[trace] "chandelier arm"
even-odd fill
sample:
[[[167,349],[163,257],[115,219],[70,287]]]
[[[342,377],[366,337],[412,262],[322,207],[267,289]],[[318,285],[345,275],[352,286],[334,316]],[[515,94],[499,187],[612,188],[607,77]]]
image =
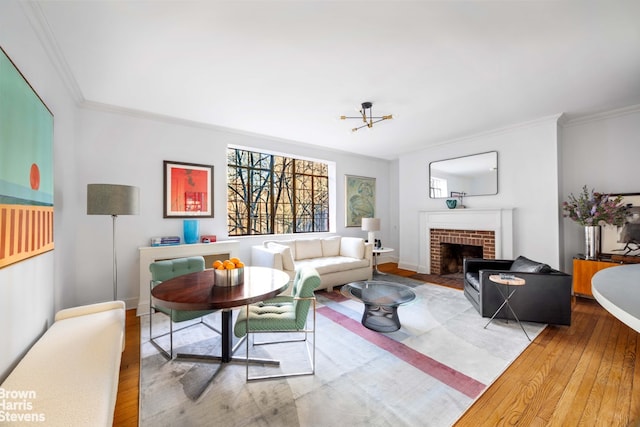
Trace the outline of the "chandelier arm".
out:
[[[363,124],[365,125],[362,125],[358,127],[352,129],[352,132],[356,132],[356,131],[365,127],[366,127],[370,126],[367,124]]]
[[[371,123],[372,126],[374,124],[388,119],[388,117],[382,117],[377,120],[372,122]]]
[[[349,116],[341,116],[341,118],[344,117],[344,119],[361,119],[361,117]],[[383,119],[387,116],[373,116],[372,119]]]

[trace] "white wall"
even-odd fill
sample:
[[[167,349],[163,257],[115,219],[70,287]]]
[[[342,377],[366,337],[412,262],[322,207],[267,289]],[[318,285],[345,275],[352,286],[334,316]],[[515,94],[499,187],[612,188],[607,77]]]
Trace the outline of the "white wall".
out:
[[[110,216],[85,216],[86,196],[86,183],[107,183],[133,185],[140,188],[140,216],[121,216],[117,218],[118,296],[126,301],[128,307],[136,307],[139,294],[139,279],[138,246],[148,246],[151,236],[182,235],[182,219],[164,219],[162,207],[163,187],[163,160],[214,165],[214,219],[200,219],[200,234],[216,234],[218,240],[228,239],[226,216],[226,152],[228,144],[244,146],[336,162],[336,212],[331,220],[338,234],[365,237],[366,233],[357,228],[345,228],[344,201],[344,174],[376,177],[377,206],[375,211],[383,220],[383,230],[377,234],[383,240],[387,238],[390,207],[388,202],[389,186],[389,162],[382,160],[320,149],[307,145],[223,130],[211,127],[155,117],[84,108],[80,112],[80,127],[77,157],[78,166],[77,185],[69,195],[80,208],[77,213],[75,234],[77,245],[72,255],[76,262],[74,270],[75,278],[68,286],[72,287],[76,299],[65,301],[69,305],[83,304],[112,298],[112,249],[111,242],[112,226]],[[264,239],[259,237],[240,237],[240,257],[250,262],[250,246]]]
[[[0,382],[7,376],[10,370],[26,350],[44,331],[52,321],[55,310],[64,305],[70,293],[64,285],[72,283],[74,259],[68,254],[73,253],[75,244],[73,230],[75,206],[73,200],[65,196],[75,187],[74,145],[76,120],[76,107],[39,41],[33,32],[20,3],[2,0],[0,4],[0,45],[54,114],[54,230],[55,250],[4,268],[0,272]]]
[[[567,122],[562,127],[562,161],[561,172],[562,182],[561,199],[565,201],[570,193],[578,194],[584,185],[599,192],[606,193],[640,193],[640,179],[637,174],[640,167],[640,104],[623,109],[596,116],[588,117]],[[581,226],[568,219],[562,219],[563,257],[564,271],[572,272],[572,257],[579,253],[584,253],[584,232]]]
[[[432,161],[490,151],[498,151],[498,195],[466,197],[463,204],[468,208],[514,208],[514,253],[547,263],[556,268],[560,265],[559,254],[559,228],[558,209],[559,187],[557,166],[558,160],[557,115],[535,121],[455,141],[399,157],[399,217],[400,267],[416,270],[418,265],[425,265],[426,261],[418,259],[420,239],[427,239],[419,234],[419,211],[446,210],[445,199],[429,199],[428,194],[428,164]]]

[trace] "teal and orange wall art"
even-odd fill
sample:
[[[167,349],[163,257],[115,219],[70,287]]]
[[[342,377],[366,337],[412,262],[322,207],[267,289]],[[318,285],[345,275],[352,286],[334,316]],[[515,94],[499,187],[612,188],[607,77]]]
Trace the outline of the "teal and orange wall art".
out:
[[[54,249],[53,228],[54,203],[53,162],[53,115],[10,59],[2,48],[0,48],[0,268]]]

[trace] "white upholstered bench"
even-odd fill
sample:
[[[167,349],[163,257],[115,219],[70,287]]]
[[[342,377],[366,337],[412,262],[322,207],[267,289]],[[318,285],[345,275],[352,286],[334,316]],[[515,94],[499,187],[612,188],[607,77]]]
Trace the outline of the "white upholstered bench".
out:
[[[124,347],[125,306],[122,300],[64,309],[56,314],[54,323],[32,347],[0,386],[0,400],[4,406],[0,410],[0,425],[93,426],[112,426],[117,394],[121,358]]]

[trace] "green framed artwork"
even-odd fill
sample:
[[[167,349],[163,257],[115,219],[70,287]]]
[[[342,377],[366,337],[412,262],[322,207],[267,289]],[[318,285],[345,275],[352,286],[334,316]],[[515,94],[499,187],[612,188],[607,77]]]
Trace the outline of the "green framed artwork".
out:
[[[54,199],[53,168],[53,115],[2,48],[0,48],[0,268],[16,263],[54,249],[53,232]]]
[[[345,206],[346,216],[345,223],[346,227],[361,227],[362,218],[371,218],[375,217],[376,191],[376,183],[375,178],[364,177],[360,176],[345,175],[345,197],[346,195]]]

